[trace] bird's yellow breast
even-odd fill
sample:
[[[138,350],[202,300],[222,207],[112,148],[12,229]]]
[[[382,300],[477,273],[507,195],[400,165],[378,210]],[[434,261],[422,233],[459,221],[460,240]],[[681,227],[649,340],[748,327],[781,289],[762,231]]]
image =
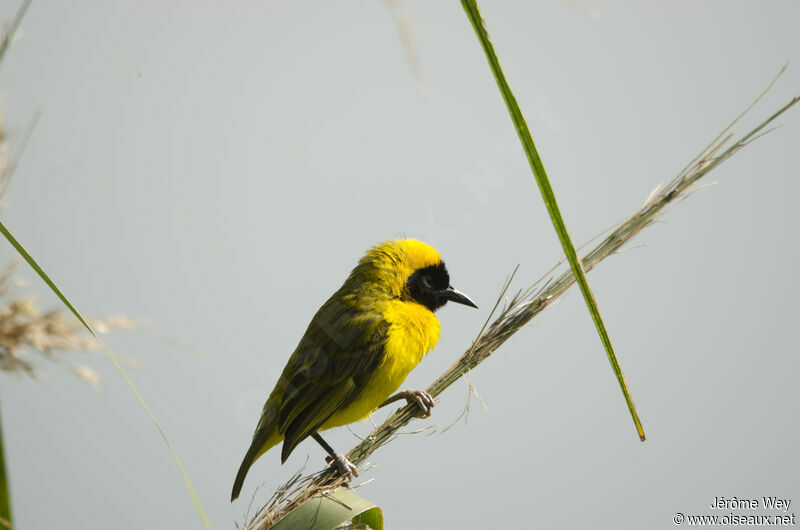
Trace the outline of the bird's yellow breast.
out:
[[[323,425],[322,430],[350,423],[364,419],[377,408],[400,387],[410,372],[437,343],[439,338],[440,326],[438,319],[430,310],[418,303],[393,300],[386,303],[382,311],[383,316],[390,325],[387,334],[383,359],[371,376],[366,386],[357,399],[348,407],[336,413]]]

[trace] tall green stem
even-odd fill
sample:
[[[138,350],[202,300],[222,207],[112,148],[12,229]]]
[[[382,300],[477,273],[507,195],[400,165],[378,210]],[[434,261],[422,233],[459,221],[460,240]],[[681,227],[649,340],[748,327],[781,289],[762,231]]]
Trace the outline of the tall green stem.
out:
[[[645,441],[645,434],[624,376],[613,349],[612,345],[585,274],[584,268],[576,252],[562,217],[542,162],[522,113],[508,84],[497,57],[475,0],[462,0],[462,5],[469,18],[487,57],[490,66],[514,124],[546,206],[556,232],[576,279],[622,391],[639,436],[641,440]]]

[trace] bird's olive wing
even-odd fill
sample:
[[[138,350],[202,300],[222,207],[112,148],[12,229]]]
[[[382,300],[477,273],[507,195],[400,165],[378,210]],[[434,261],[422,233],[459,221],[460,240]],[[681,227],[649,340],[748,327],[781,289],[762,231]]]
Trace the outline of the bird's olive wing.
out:
[[[341,309],[329,302],[315,316],[283,374],[279,383],[284,386],[278,419],[278,432],[283,434],[282,461],[286,460],[294,448],[304,439],[319,429],[332,415],[346,407],[356,399],[383,357],[386,337],[389,325],[379,313]]]

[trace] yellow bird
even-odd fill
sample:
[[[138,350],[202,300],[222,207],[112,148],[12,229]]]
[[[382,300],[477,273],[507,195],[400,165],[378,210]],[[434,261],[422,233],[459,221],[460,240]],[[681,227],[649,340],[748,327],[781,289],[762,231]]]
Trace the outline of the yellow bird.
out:
[[[410,372],[437,343],[441,325],[433,312],[450,301],[478,308],[469,298],[451,286],[448,272],[438,252],[428,244],[412,239],[399,239],[383,243],[368,250],[341,287],[315,314],[264,406],[250,446],[241,464],[233,486],[231,501],[239,496],[246,474],[254,462],[268,450],[282,441],[281,462],[285,461],[298,444],[310,435],[324,448],[341,474],[347,477],[358,476],[356,468],[345,456],[334,451],[319,435],[320,431],[362,420],[382,406],[401,399],[418,404],[420,417],[428,417],[435,400],[425,391],[407,390],[392,396]]]

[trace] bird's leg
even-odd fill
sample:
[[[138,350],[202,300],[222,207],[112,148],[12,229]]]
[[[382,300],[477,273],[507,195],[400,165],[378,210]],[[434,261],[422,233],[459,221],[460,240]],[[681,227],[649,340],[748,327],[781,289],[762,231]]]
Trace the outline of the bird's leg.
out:
[[[343,454],[335,452],[331,446],[316,432],[311,435],[322,447],[330,456],[325,458],[327,463],[335,462],[336,467],[340,474],[345,477],[348,481],[354,477],[358,477],[357,467],[351,462]]]
[[[417,405],[419,409],[416,417],[423,418],[427,418],[431,416],[431,410],[435,405],[434,398],[427,392],[423,390],[409,389],[400,392],[390,397],[381,404],[379,408],[399,400],[404,399],[409,403],[413,403]]]

